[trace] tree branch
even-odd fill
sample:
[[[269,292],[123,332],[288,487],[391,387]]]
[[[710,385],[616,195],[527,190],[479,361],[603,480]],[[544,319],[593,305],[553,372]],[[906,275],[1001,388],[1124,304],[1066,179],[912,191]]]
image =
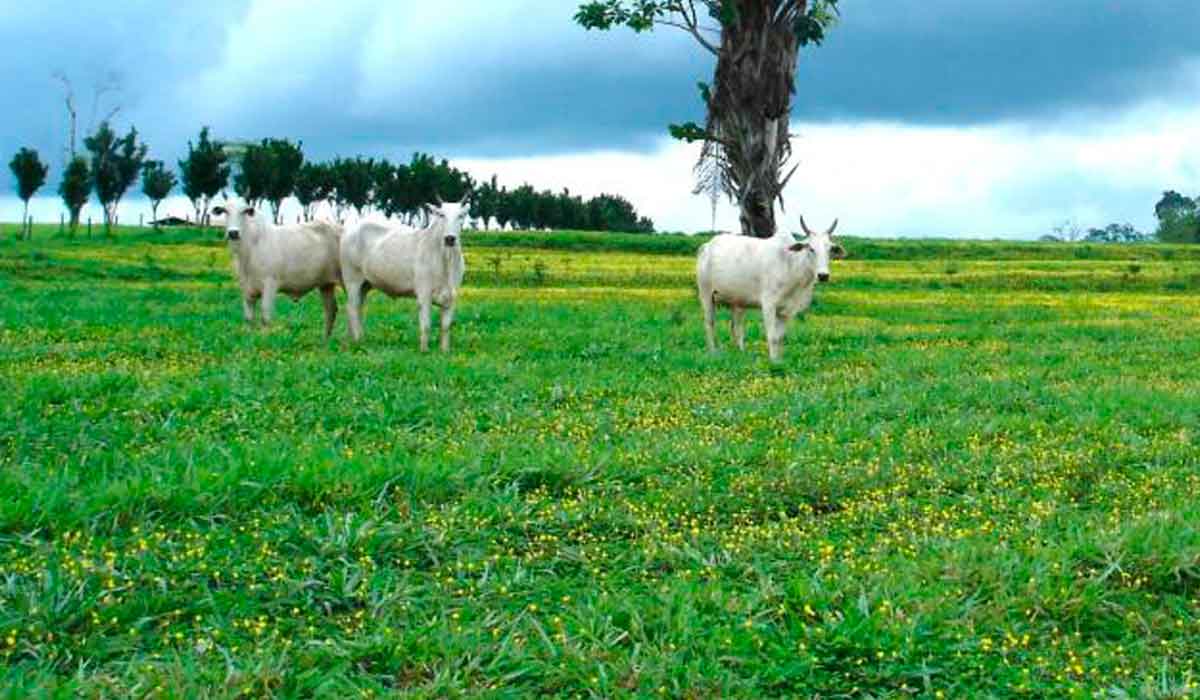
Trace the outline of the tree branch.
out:
[[[668,26],[684,30],[691,34],[702,47],[714,55],[719,55],[719,49],[711,42],[700,33],[701,28],[697,25],[693,25],[689,23],[681,23],[663,19],[660,19],[655,22],[661,25]]]

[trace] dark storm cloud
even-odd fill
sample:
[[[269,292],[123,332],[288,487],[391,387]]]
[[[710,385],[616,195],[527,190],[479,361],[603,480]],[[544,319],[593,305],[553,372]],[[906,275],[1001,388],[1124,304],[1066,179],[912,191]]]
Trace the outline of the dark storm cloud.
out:
[[[402,157],[416,148],[448,155],[507,156],[609,149],[647,150],[664,134],[667,122],[702,118],[694,83],[710,77],[711,61],[682,34],[667,29],[648,36],[588,33],[570,23],[574,0],[490,0],[498,8],[519,5],[526,11],[481,23],[478,9],[447,9],[446,13],[476,16],[452,42],[423,44],[419,3],[344,0],[325,16],[314,10],[283,14],[289,26],[271,25],[306,51],[274,62],[244,60],[289,47],[269,42],[257,53],[229,53],[228,41],[253,13],[250,0],[168,4],[157,0],[136,0],[121,3],[32,2],[0,12],[0,86],[8,99],[0,120],[0,155],[31,143],[59,160],[64,134],[62,95],[50,74],[61,69],[74,79],[84,127],[92,117],[91,87],[113,74],[122,89],[99,108],[121,104],[121,124],[137,123],[159,158],[174,159],[201,124],[211,124],[219,135],[246,138],[278,135],[304,139],[312,155],[367,153]],[[843,20],[824,47],[803,54],[796,117],[803,119],[872,119],[949,125],[1047,117],[1076,108],[1118,108],[1152,96],[1174,98],[1185,61],[1200,58],[1200,4],[1173,0],[1014,0],[1005,3],[956,0],[898,0],[886,3],[843,0]],[[389,72],[367,66],[374,52],[411,41],[418,46]],[[372,34],[388,21],[395,23],[391,33]]]
[[[1064,111],[1120,108],[1150,97],[1180,97],[1186,63],[1200,58],[1200,3],[1181,0],[1011,0],[1003,3],[968,0],[906,0],[869,4],[843,0],[844,22],[832,34],[826,46],[806,54],[800,67],[801,95],[795,110],[797,117],[824,119],[879,119],[916,123],[965,124],[1015,119],[1038,119]]]
[[[0,12],[0,87],[5,97],[0,115],[0,155],[5,156],[23,145],[35,145],[54,166],[60,165],[68,131],[63,86],[52,77],[59,72],[72,82],[79,117],[80,149],[84,130],[116,107],[121,107],[116,121],[124,128],[132,121],[147,135],[173,133],[173,123],[181,118],[163,96],[169,88],[212,61],[219,52],[225,23],[242,15],[249,0],[217,0],[204,3],[166,3],[159,0],[126,0],[102,3],[55,0],[9,3]],[[96,88],[106,85],[113,88],[96,99]]]

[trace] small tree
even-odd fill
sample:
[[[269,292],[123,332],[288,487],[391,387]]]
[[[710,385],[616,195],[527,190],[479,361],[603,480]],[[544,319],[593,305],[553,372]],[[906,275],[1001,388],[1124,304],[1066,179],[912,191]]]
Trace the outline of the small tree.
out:
[[[22,221],[22,231],[24,236],[27,240],[31,235],[31,227],[28,223],[29,202],[34,195],[45,183],[49,170],[48,166],[42,163],[36,150],[22,147],[15,155],[10,163],[10,167],[17,180],[17,192],[24,205],[24,211]]]
[[[188,141],[188,156],[178,162],[184,193],[193,204],[197,225],[205,225],[212,200],[221,190],[227,187],[231,169],[228,157],[220,144],[211,140],[209,127],[203,127],[200,133],[198,143],[194,146],[192,142]]]
[[[1160,224],[1156,234],[1158,239],[1164,242],[1179,243],[1200,243],[1200,207],[1194,199],[1182,195],[1174,191],[1167,191],[1156,205],[1155,214]]]
[[[110,230],[117,217],[117,208],[122,197],[136,181],[144,163],[148,149],[144,143],[139,143],[137,129],[133,128],[123,137],[118,138],[107,122],[102,122],[95,133],[85,138],[85,145],[92,156],[91,173],[96,194],[103,208],[106,231]]]
[[[1079,240],[1084,237],[1086,232],[1074,219],[1068,219],[1053,227],[1053,234],[1056,240],[1070,242],[1074,242]]]
[[[259,208],[267,196],[272,174],[271,154],[265,146],[254,144],[247,147],[240,160],[238,171],[233,178],[233,186],[235,193],[251,206]]]
[[[496,193],[494,215],[500,230],[503,231],[514,218],[514,195],[505,187],[501,187]]]
[[[362,212],[370,203],[375,180],[375,174],[376,166],[374,160],[359,157],[352,159],[336,159],[333,165],[337,187],[337,199],[339,207],[350,207],[354,209],[357,215],[361,216]]]
[[[483,229],[487,230],[494,215],[499,191],[497,178],[494,174],[490,180],[480,184],[471,203],[471,212],[473,216],[481,220]]]
[[[304,162],[301,144],[293,144],[285,139],[263,139],[260,144],[248,146],[241,160],[240,171],[234,181],[235,191],[248,202],[256,206],[263,201],[270,203],[276,224],[281,224],[281,210],[283,201],[295,191],[298,177]]]
[[[327,166],[320,163],[304,163],[297,174],[293,193],[303,208],[303,217],[305,221],[311,221],[314,215],[313,208],[316,203],[328,198],[332,189]]]
[[[142,190],[144,195],[151,201],[152,209],[152,222],[154,227],[158,229],[157,214],[157,209],[160,204],[170,193],[177,184],[175,173],[166,169],[162,161],[148,161],[143,168]]]
[[[80,212],[90,196],[92,184],[87,160],[81,156],[76,156],[70,160],[64,171],[63,178],[58,191],[70,215],[70,229],[72,233],[77,229],[80,217]]]

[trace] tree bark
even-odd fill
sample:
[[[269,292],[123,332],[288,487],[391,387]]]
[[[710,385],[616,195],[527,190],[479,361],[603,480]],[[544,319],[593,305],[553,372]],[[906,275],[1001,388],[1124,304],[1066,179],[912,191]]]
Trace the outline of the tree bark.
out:
[[[794,6],[790,12],[781,12],[779,0],[741,0],[737,20],[723,27],[714,80],[710,95],[708,132],[712,138],[706,145],[703,158],[715,160],[716,174],[724,179],[738,206],[743,235],[770,237],[776,232],[775,207],[790,174],[783,171],[791,155],[790,134],[790,114],[800,42],[788,18],[807,9],[807,0],[787,3]]]

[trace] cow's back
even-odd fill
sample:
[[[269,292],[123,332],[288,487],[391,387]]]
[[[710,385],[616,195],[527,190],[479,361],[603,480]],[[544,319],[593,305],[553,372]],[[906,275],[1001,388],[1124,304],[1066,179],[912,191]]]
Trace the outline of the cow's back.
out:
[[[698,281],[701,288],[710,289],[718,302],[742,306],[759,306],[764,278],[764,267],[773,253],[767,240],[731,234],[722,234],[715,237],[703,246],[698,259]]]
[[[338,247],[341,236],[341,227],[323,221],[276,227],[273,231],[274,243],[272,252],[281,288],[293,292],[300,292],[317,287],[339,283],[341,278]]]
[[[420,232],[376,223],[365,223],[358,226],[351,235],[354,239],[343,244],[343,249],[349,248],[348,256],[365,280],[373,286],[392,296],[410,296],[415,292],[416,271],[421,263]]]

